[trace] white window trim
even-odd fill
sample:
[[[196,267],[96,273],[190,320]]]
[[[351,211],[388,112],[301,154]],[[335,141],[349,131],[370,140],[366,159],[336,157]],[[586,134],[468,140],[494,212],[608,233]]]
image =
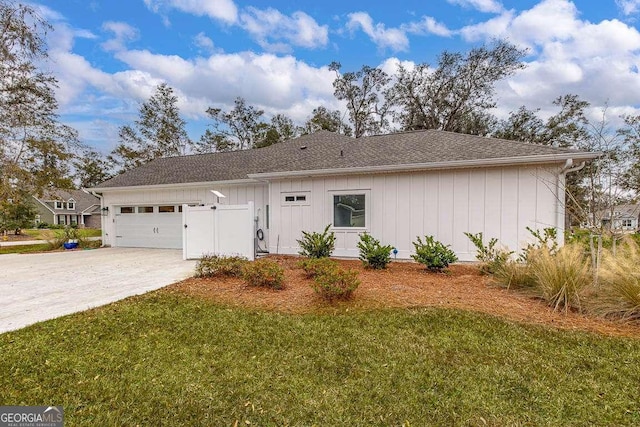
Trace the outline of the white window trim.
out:
[[[67,202],[67,210],[75,210],[76,203],[74,199],[69,199]]]
[[[331,225],[330,229],[338,231],[351,231],[356,232],[369,231],[371,224],[371,189],[350,189],[346,190],[328,190],[328,214],[329,222]],[[343,195],[357,195],[362,194],[365,194],[365,227],[337,227],[333,225],[334,215],[333,197]]]
[[[63,207],[64,203],[61,201],[54,201],[54,209],[63,209]]]
[[[281,206],[288,206],[292,205],[303,206],[311,206],[311,191],[293,191],[291,192],[287,191],[280,193],[281,201]],[[296,200],[298,196],[304,196],[305,200],[301,201],[297,200],[291,201],[286,201],[285,198],[291,196],[293,196]]]

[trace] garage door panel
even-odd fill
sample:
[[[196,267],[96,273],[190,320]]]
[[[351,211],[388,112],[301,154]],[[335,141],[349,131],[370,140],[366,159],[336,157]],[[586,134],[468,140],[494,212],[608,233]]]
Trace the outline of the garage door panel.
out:
[[[153,212],[146,213],[138,212],[137,206],[134,211],[139,213],[119,213],[115,215],[116,227],[116,246],[121,247],[164,248],[169,248],[182,249],[182,213],[176,212],[159,212],[156,206]]]

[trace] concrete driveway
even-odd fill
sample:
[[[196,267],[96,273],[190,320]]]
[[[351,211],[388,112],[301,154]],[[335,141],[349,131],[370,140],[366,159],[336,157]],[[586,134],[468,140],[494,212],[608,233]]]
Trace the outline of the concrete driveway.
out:
[[[16,254],[0,255],[0,333],[21,328],[30,324],[103,305],[128,297],[157,289],[191,276],[195,266],[195,261],[182,261],[182,250],[121,248],[103,248],[95,250],[59,252],[32,254]]]

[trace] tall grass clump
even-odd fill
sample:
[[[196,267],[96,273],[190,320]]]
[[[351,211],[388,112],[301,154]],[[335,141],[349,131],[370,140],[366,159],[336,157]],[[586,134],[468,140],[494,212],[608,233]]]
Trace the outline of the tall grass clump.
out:
[[[509,260],[495,266],[493,273],[494,278],[498,284],[508,289],[533,289],[536,284],[535,278],[533,276],[531,266],[527,263]]]
[[[618,249],[615,257],[610,250],[603,252],[602,263],[599,272],[599,285],[593,298],[590,308],[593,313],[604,317],[616,318],[629,321],[640,321],[640,249],[634,240],[628,237]]]
[[[528,260],[532,275],[535,280],[535,286],[540,295],[554,310],[563,309],[567,311],[571,308],[581,309],[581,299],[583,292],[592,281],[592,277],[589,266],[582,247],[575,245],[566,245],[554,253],[548,248],[544,247],[534,251],[529,251]]]

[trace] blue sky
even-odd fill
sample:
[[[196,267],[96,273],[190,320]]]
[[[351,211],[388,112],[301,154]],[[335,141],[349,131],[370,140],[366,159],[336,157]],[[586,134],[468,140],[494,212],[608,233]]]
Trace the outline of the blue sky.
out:
[[[525,69],[497,86],[498,108],[493,112],[501,117],[521,105],[540,109],[543,115],[553,113],[552,100],[561,94],[576,93],[593,104],[590,112],[595,119],[607,104],[607,115],[615,122],[621,114],[640,114],[640,34],[638,27],[640,0],[441,0],[386,2],[358,1],[286,2],[280,1],[194,0],[51,0],[34,3],[55,29],[49,35],[50,60],[47,66],[59,80],[58,98],[62,120],[78,129],[82,140],[106,153],[116,146],[118,127],[136,119],[138,105],[151,95],[156,85],[164,81],[174,88],[191,137],[197,140],[207,125],[205,111],[208,106],[228,108],[238,95],[271,114],[284,113],[302,123],[317,105],[344,108],[333,96],[331,83],[335,75],[326,66],[332,61],[339,61],[345,70],[358,70],[362,65],[379,66],[391,73],[400,62],[407,66],[424,62],[435,64],[439,53],[446,50],[462,52],[496,38],[505,38],[529,51]]]

